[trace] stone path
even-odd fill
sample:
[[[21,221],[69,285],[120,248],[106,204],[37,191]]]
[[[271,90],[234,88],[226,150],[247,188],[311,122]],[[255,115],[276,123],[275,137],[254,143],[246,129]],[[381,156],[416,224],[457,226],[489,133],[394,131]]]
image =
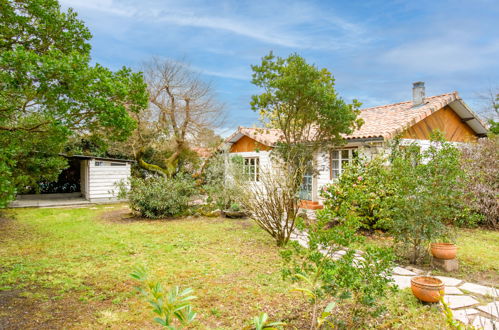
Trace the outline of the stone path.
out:
[[[494,330],[499,330],[499,289],[468,282],[456,278],[443,276],[434,276],[443,281],[445,288],[445,293],[444,300],[452,310],[455,319],[467,325],[471,325],[477,329]],[[391,277],[395,285],[402,289],[411,288],[411,278],[420,275],[431,275],[431,272],[427,272],[413,267],[402,267],[398,266],[393,269]],[[308,247],[308,236],[306,232],[296,231],[291,235],[291,239],[297,242],[304,247]],[[346,252],[340,250],[332,256],[336,259],[341,258]],[[361,259],[362,251],[356,251],[356,258]],[[307,212],[310,218],[315,217],[315,213]],[[320,252],[324,253],[325,249]]]

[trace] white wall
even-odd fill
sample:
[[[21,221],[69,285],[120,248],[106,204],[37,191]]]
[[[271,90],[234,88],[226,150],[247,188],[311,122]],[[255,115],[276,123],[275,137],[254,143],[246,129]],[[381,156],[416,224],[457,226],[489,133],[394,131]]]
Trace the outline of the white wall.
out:
[[[333,182],[330,176],[330,158],[329,151],[324,150],[316,153],[315,160],[317,165],[316,184],[315,189],[314,201],[321,201],[320,193],[319,193],[322,187]],[[356,147],[359,157],[367,160],[371,159],[376,155],[384,152],[385,148],[383,143],[350,143],[338,148],[349,148]]]
[[[227,161],[230,157],[239,156],[246,158],[254,158],[258,157],[259,159],[260,170],[260,174],[272,171],[273,168],[270,156],[270,151],[253,151],[251,152],[243,152],[227,153],[226,163]],[[257,181],[248,181],[248,183],[262,186],[261,183]],[[230,180],[231,178],[229,173],[226,173],[226,178]],[[228,167],[228,162],[226,164],[226,170]]]
[[[88,164],[89,160],[81,160],[80,163],[80,187],[81,195],[86,199],[88,199],[88,188],[87,190],[88,184]]]
[[[117,195],[118,191],[116,184],[121,181],[126,181],[129,179],[131,172],[131,167],[129,162],[124,162],[92,159],[88,161],[88,184],[86,188],[87,194],[87,199],[92,202],[117,200]],[[124,164],[124,166],[112,166],[113,163],[118,164]],[[96,162],[101,162],[101,165],[96,166]]]

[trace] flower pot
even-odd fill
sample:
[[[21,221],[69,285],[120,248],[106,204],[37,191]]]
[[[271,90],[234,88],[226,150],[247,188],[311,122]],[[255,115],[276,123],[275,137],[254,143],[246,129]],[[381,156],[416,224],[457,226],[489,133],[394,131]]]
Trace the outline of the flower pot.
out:
[[[247,216],[246,212],[244,211],[240,211],[224,210],[223,212],[222,210],[222,215],[227,218],[233,218],[231,219],[239,218],[243,218]]]
[[[431,251],[432,255],[436,258],[445,260],[454,259],[456,258],[457,251],[457,247],[455,244],[449,243],[431,243]]]
[[[439,279],[434,277],[426,276],[418,276],[411,279],[411,290],[416,298],[424,302],[433,303],[437,303],[444,294],[444,286],[443,282]]]

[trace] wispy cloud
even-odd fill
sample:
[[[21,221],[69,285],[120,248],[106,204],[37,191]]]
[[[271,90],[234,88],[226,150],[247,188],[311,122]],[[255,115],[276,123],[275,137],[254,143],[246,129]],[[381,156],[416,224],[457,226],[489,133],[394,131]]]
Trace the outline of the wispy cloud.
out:
[[[65,8],[73,6],[94,33],[92,57],[98,62],[116,68],[125,65],[137,67],[139,63],[153,56],[169,58],[187,58],[192,64],[190,68],[212,82],[227,108],[231,125],[251,125],[258,117],[249,108],[249,96],[259,91],[251,82],[251,64],[257,64],[262,56],[272,50],[281,57],[297,51],[310,62],[329,69],[335,76],[339,93],[346,99],[359,99],[366,107],[410,99],[411,83],[417,80],[425,80],[428,94],[437,94],[457,90],[472,107],[477,93],[499,85],[499,36],[496,32],[499,28],[499,3],[495,0],[462,0],[457,7],[454,0],[421,0],[417,2],[377,0],[361,1],[296,0],[273,0],[269,1],[237,0],[206,1],[200,0],[59,0]]]
[[[499,41],[494,41],[484,44],[479,44],[462,40],[458,42],[450,40],[445,40],[432,38],[409,43],[405,43],[392,48],[382,55],[381,60],[386,65],[390,65],[414,72],[428,72],[436,75],[441,74],[463,72],[488,67],[495,62],[499,53]]]
[[[66,6],[106,13],[110,15],[120,16],[152,24],[159,24],[163,23],[185,27],[209,29],[230,33],[272,45],[296,49],[328,49],[332,50],[350,46],[363,41],[365,37],[363,28],[358,24],[353,23],[331,13],[324,12],[314,6],[303,3],[298,3],[293,6],[286,2],[280,2],[280,12],[276,15],[262,15],[249,18],[244,15],[233,10],[222,12],[216,10],[206,10],[206,7],[192,5],[166,4],[160,4],[152,2],[125,3],[109,0],[63,0],[62,3]],[[332,31],[328,38],[317,35],[318,30],[325,30]]]

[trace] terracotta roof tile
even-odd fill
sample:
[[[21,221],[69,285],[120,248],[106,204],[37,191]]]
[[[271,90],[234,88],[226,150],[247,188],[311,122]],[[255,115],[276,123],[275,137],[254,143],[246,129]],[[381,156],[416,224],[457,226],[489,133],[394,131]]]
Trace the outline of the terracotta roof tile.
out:
[[[378,138],[388,139],[392,138],[403,131],[437,111],[456,100],[461,100],[457,92],[452,93],[444,94],[425,98],[425,102],[419,106],[414,106],[412,101],[404,102],[381,106],[362,109],[359,116],[365,121],[361,128],[346,136],[345,139],[355,139]],[[280,129],[255,128],[239,127],[237,132],[225,140],[229,141],[240,133],[252,138],[261,143],[270,146],[274,145],[282,136]]]
[[[192,150],[197,153],[200,158],[208,158],[212,155],[213,151],[212,148],[194,147],[193,146]]]
[[[364,123],[361,128],[355,131],[351,134],[345,137],[346,139],[369,138],[383,138],[388,139],[393,137],[404,130],[425,118],[454,101],[460,99],[457,92],[451,93],[425,98],[425,103],[419,106],[414,107],[412,101],[398,103],[370,108],[362,109],[359,117],[363,119]]]

